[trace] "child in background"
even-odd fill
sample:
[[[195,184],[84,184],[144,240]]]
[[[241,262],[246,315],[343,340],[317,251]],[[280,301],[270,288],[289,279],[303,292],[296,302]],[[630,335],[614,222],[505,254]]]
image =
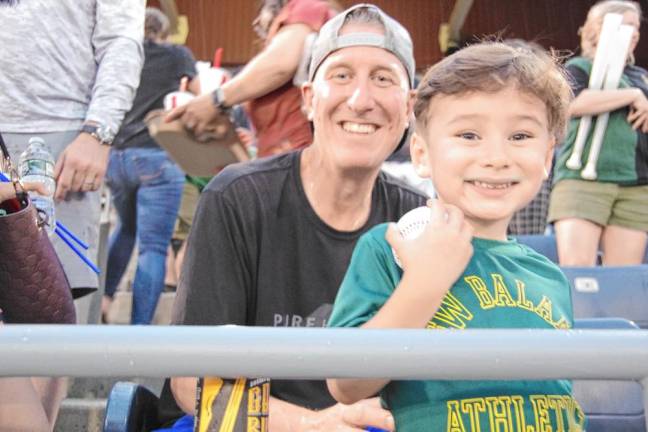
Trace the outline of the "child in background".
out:
[[[541,255],[507,237],[507,226],[513,214],[532,200],[549,172],[554,144],[563,138],[571,92],[561,69],[549,55],[490,41],[463,49],[430,68],[419,86],[414,109],[417,120],[411,151],[419,175],[432,179],[438,198],[430,201],[430,220],[418,238],[404,239],[394,224],[381,224],[360,238],[337,298],[329,325],[338,327],[458,329],[473,328],[517,328],[566,329],[572,326],[572,308],[569,283],[558,267]],[[339,402],[350,403],[380,393],[387,408],[392,411],[398,432],[503,430],[510,431],[584,431],[585,417],[572,395],[569,380],[537,381],[391,381],[387,379],[328,379],[329,390]],[[402,263],[402,270],[393,259],[392,247]]]

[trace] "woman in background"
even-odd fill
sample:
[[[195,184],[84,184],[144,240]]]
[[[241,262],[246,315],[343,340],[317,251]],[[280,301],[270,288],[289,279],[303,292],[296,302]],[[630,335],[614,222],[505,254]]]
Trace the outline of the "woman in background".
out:
[[[596,4],[590,9],[585,23],[580,30],[582,56],[570,59],[565,66],[572,77],[572,87],[576,97],[570,107],[571,122],[567,138],[560,151],[555,168],[554,186],[551,194],[549,219],[555,226],[560,264],[566,266],[592,266],[596,264],[599,247],[603,250],[603,265],[632,265],[641,263],[645,254],[648,222],[648,71],[635,65],[633,53],[638,43],[642,13],[639,4],[633,1],[605,0]],[[628,54],[626,64],[618,90],[594,90],[588,88],[590,73],[604,17],[609,12],[623,15],[623,23],[635,28]],[[607,112],[611,113],[597,166],[597,179],[592,181],[581,179],[580,170],[569,170],[565,165],[572,152],[580,118],[584,116],[595,116]],[[591,134],[583,153],[583,162],[587,159],[591,141]]]

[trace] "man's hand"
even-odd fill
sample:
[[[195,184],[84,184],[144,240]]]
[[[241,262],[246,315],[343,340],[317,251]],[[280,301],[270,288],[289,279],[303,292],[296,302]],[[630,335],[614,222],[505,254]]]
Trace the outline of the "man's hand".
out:
[[[367,426],[371,426],[389,431],[395,431],[394,419],[390,412],[382,408],[378,398],[366,399],[350,405],[337,404],[329,408],[315,412],[311,415],[303,416],[296,431],[303,432],[363,432]]]
[[[64,150],[56,163],[54,175],[57,181],[57,186],[54,198],[58,201],[65,199],[69,192],[86,192],[99,190],[106,172],[110,147],[102,144],[88,133],[80,133]]]
[[[193,132],[196,137],[201,136],[207,129],[208,125],[216,119],[220,114],[218,109],[214,106],[211,94],[204,94],[193,99],[188,103],[182,106],[176,108],[166,115],[165,121],[170,122],[179,118],[186,129]]]

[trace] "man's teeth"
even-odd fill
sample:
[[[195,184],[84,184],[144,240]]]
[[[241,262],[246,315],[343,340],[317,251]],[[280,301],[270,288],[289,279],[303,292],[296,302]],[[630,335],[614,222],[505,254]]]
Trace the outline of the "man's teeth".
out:
[[[348,122],[342,122],[342,128],[346,131],[351,133],[368,134],[374,133],[376,130],[376,126],[371,124],[363,124]]]
[[[513,183],[512,182],[504,183],[490,183],[478,181],[473,181],[473,182],[476,186],[488,189],[505,189],[513,185]]]

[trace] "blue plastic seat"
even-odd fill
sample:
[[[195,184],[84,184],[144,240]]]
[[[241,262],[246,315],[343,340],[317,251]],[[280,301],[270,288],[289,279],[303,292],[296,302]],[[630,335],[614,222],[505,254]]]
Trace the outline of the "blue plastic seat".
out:
[[[648,329],[648,265],[640,265],[638,266],[610,267],[563,267],[562,269],[572,284],[572,295],[575,318],[588,318],[621,317],[634,322],[641,328]]]
[[[558,264],[558,255],[556,239],[554,235],[520,235],[515,237],[520,244],[523,244],[533,249],[537,252],[543,255],[553,262]]]
[[[573,394],[588,418],[587,432],[609,432],[613,431],[634,432],[646,432],[642,387],[639,383],[631,381],[603,380],[573,380]],[[628,320],[617,318],[596,318],[594,319],[577,319],[574,323],[574,329],[637,329],[637,325]]]
[[[159,427],[157,416],[157,411],[158,397],[144,386],[130,382],[117,382],[113,387],[109,395],[106,409],[103,432],[146,432]]]

